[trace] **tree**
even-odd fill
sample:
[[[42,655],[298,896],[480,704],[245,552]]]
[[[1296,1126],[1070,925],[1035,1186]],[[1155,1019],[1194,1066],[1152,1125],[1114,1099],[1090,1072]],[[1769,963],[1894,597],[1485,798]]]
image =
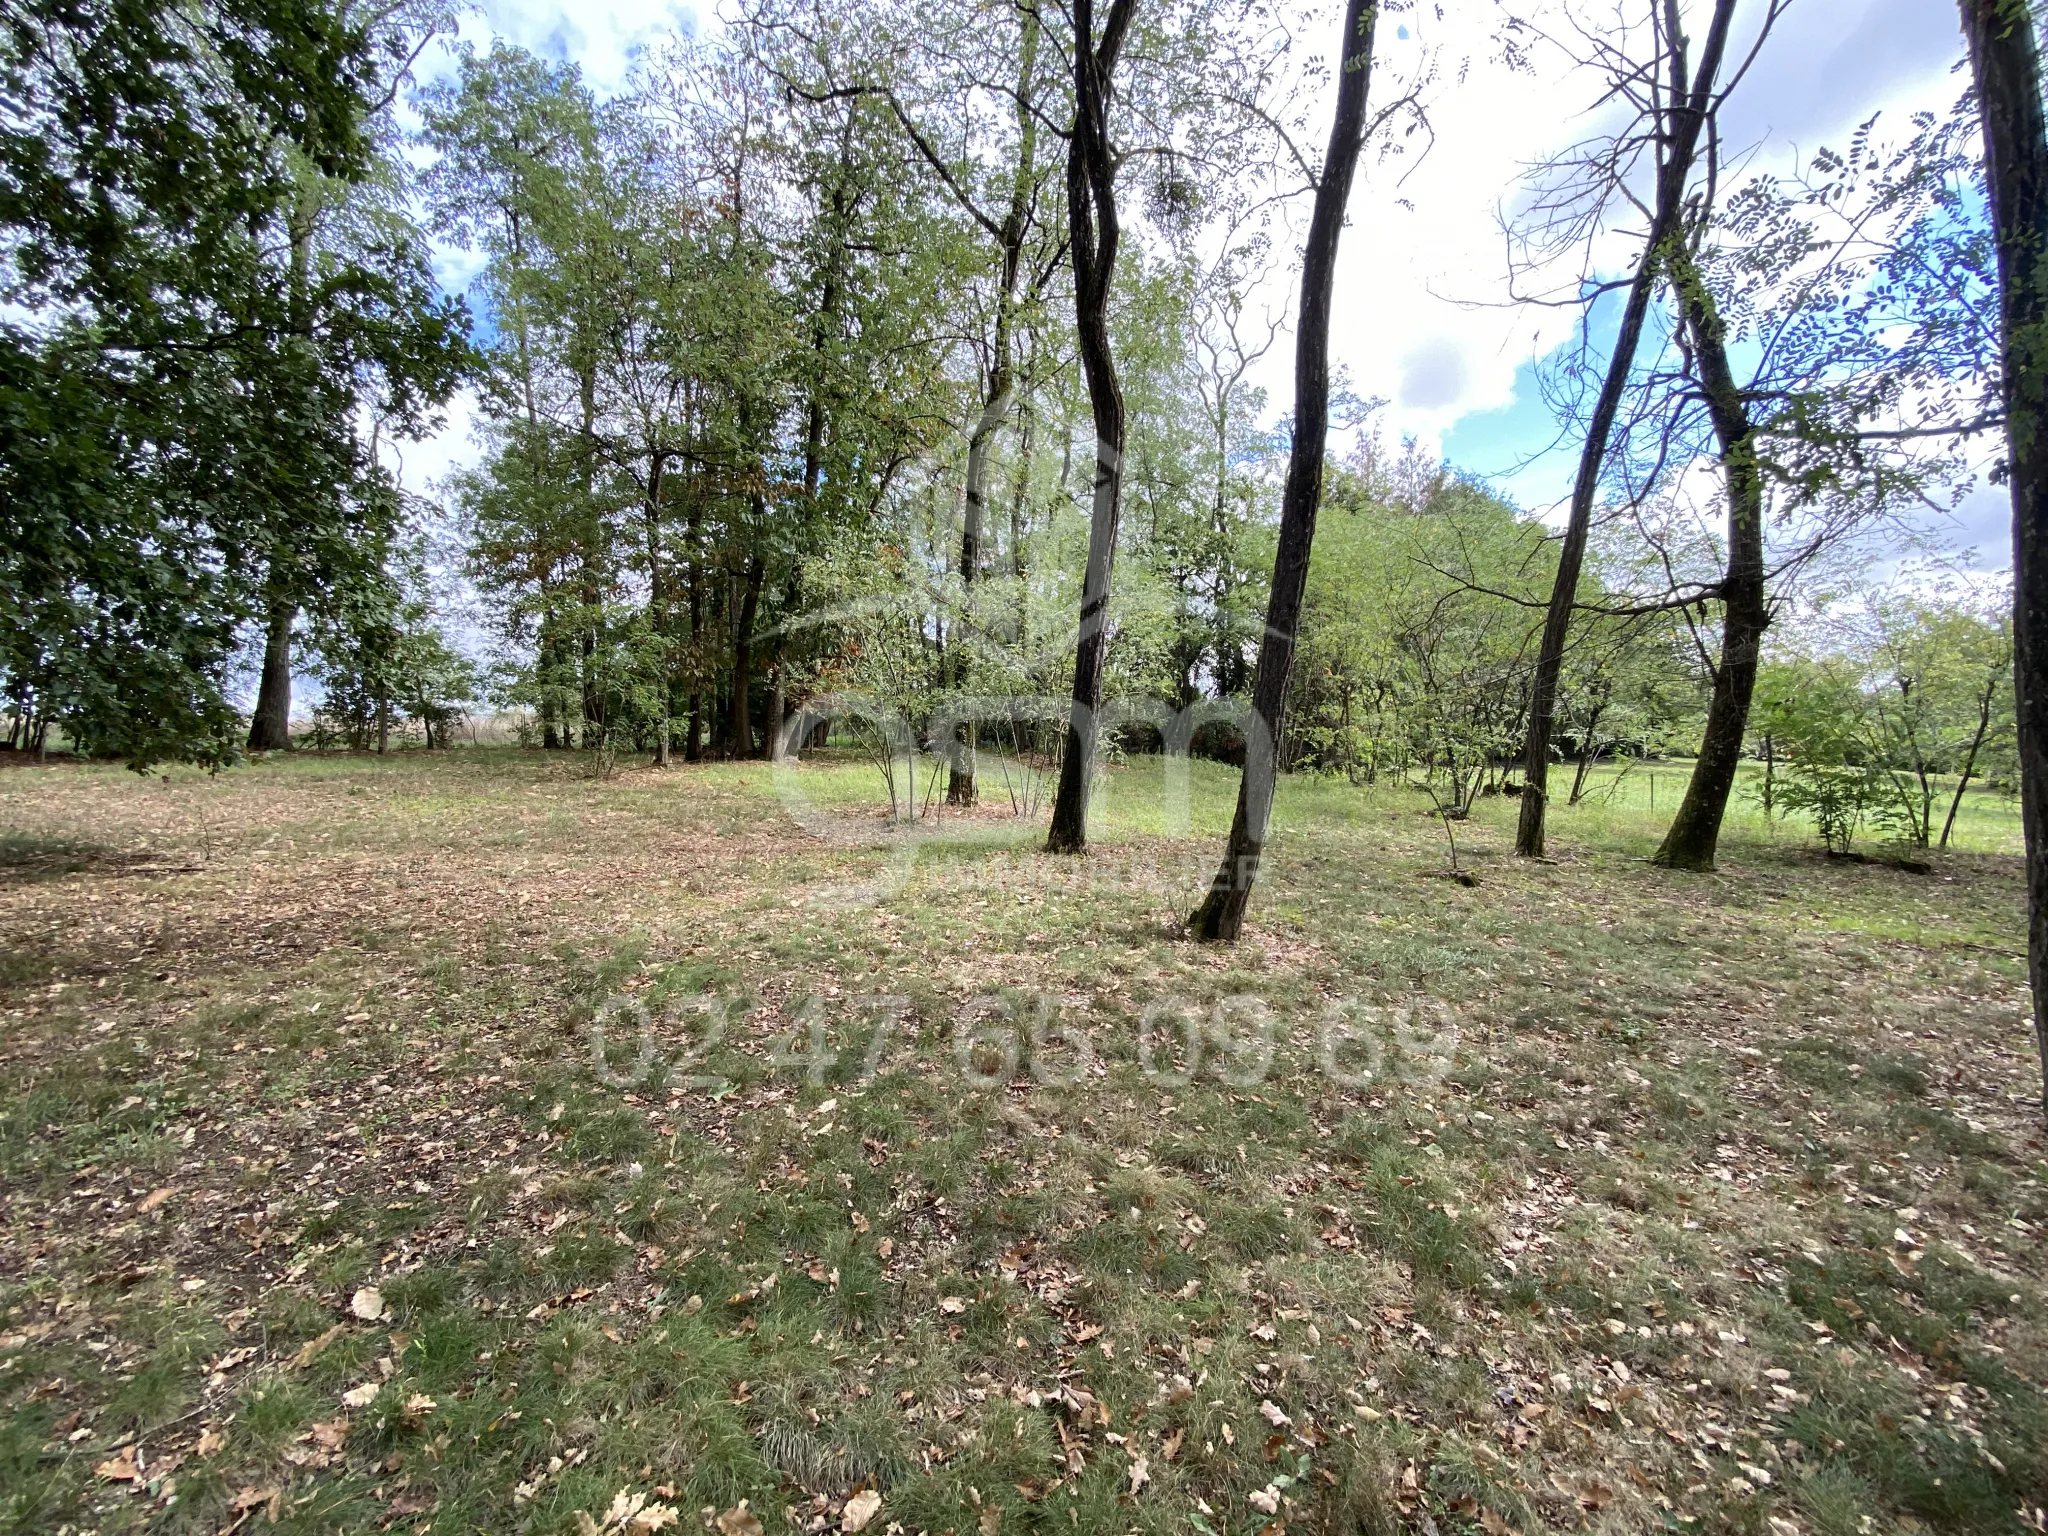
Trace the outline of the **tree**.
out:
[[[2014,671],[2029,904],[2029,966],[2036,1033],[2043,1064],[2044,1111],[2048,1111],[2048,138],[2034,21],[2025,0],[1960,0],[1982,122],[1989,198],[1996,241],[2000,296],[2001,377],[2008,455],[2005,471],[2014,510]]]
[[[315,715],[315,738],[335,737],[352,750],[388,751],[393,729],[417,724],[429,749],[450,746],[449,734],[480,690],[476,667],[448,642],[437,621],[421,540],[411,539],[395,550],[389,560],[345,591],[330,594],[317,611],[312,629],[314,673],[322,687],[322,701]]]
[[[1038,151],[1048,96],[1057,77],[1042,61],[1043,21],[1038,10],[1001,1],[942,18],[927,12],[886,19],[877,59],[862,59],[836,23],[830,36],[805,39],[827,73],[844,66],[830,55],[847,50],[862,78],[848,85],[797,81],[788,61],[770,63],[799,92],[818,101],[879,99],[965,227],[931,234],[981,246],[967,293],[974,383],[966,439],[957,573],[962,588],[952,638],[947,648],[950,688],[965,690],[979,621],[974,597],[992,535],[988,506],[994,442],[1032,381],[1019,375],[1019,346],[1065,257],[1067,242],[1055,209],[1049,218],[1044,203],[1059,191]],[[973,720],[956,724],[947,794],[949,805],[972,806],[977,799]],[[799,25],[765,9],[752,19],[756,27],[795,32]]]
[[[0,22],[0,86],[11,106],[0,140],[0,228],[6,231],[0,338],[0,497],[10,510],[0,535],[0,669],[36,715],[39,741],[55,723],[81,748],[145,764],[171,757],[223,764],[236,752],[243,725],[224,693],[240,627],[270,614],[268,570],[285,548],[310,586],[339,579],[375,560],[393,504],[355,426],[359,409],[376,413],[394,434],[420,432],[465,362],[461,308],[436,299],[422,246],[393,232],[294,267],[294,199],[307,174],[356,188],[373,175],[376,155],[366,124],[405,62],[380,50],[381,36],[336,7],[286,9],[231,0],[165,9],[114,0],[36,0],[9,8]]]
[[[1071,51],[1075,97],[1067,170],[1067,204],[1078,350],[1088,387],[1095,442],[1088,552],[1081,592],[1071,694],[1072,707],[1047,846],[1050,852],[1084,851],[1108,636],[1108,609],[1118,531],[1125,436],[1125,409],[1110,343],[1108,307],[1121,233],[1116,195],[1116,157],[1111,141],[1111,111],[1116,66],[1132,21],[1137,0],[1111,0],[1100,37],[1095,28],[1093,0],[1074,0]]]
[[[1742,757],[1749,707],[1770,615],[1764,554],[1766,489],[1756,422],[1747,393],[1735,378],[1723,316],[1688,249],[1674,250],[1674,282],[1720,453],[1725,482],[1727,566],[1713,593],[1721,604],[1721,652],[1714,669],[1713,692],[1701,742],[1681,805],[1652,860],[1662,866],[1697,870],[1712,869],[1720,826]]]
[[[383,242],[417,247],[419,238],[408,206],[411,181],[401,155],[393,109],[401,90],[411,82],[411,67],[430,42],[453,23],[451,16],[431,0],[406,0],[380,7],[343,0],[343,18],[364,27],[380,60],[389,60],[377,98],[360,101],[365,133],[377,149],[368,174],[353,181],[328,175],[286,145],[293,183],[286,220],[289,322],[302,345],[311,345],[325,325],[316,284],[325,270],[346,262],[373,263]],[[247,745],[252,752],[290,747],[293,627],[304,601],[319,596],[322,585],[289,535],[293,523],[283,519],[284,533],[267,562],[262,661]],[[373,446],[384,424],[379,421],[373,431]]]
[[[1967,786],[1988,743],[2005,734],[2011,683],[2010,625],[1985,618],[1956,603],[1935,602],[1922,597],[1895,597],[1870,601],[1864,616],[1869,754],[1887,770],[1882,790],[1893,819],[1913,847],[1926,848],[1935,844],[1936,773],[1959,776],[1940,833],[1940,846],[1946,847]]]
[[[1591,209],[1574,208],[1589,192],[1565,200],[1566,228],[1581,230],[1623,183],[1635,157],[1647,143],[1655,155],[1655,182],[1648,230],[1627,293],[1617,338],[1588,422],[1532,684],[1516,850],[1523,857],[1540,857],[1544,851],[1547,784],[1555,703],[1594,504],[1605,472],[1609,443],[1629,380],[1653,293],[1670,274],[1701,132],[1720,103],[1719,77],[1735,0],[1717,0],[1697,67],[1688,76],[1687,47],[1676,0],[1663,0],[1662,10],[1652,9],[1657,58],[1648,66],[1623,58],[1610,63],[1611,89],[1636,105],[1639,127],[1583,157],[1592,174]]]
[[[1350,188],[1364,137],[1377,7],[1375,0],[1347,0],[1338,53],[1337,98],[1304,252],[1296,346],[1294,437],[1289,459],[1265,630],[1253,687],[1254,721],[1233,822],[1220,869],[1204,901],[1189,918],[1190,933],[1207,942],[1233,942],[1238,937],[1269,829],[1286,698],[1322,487],[1327,444],[1329,395],[1328,330],[1337,254]]]

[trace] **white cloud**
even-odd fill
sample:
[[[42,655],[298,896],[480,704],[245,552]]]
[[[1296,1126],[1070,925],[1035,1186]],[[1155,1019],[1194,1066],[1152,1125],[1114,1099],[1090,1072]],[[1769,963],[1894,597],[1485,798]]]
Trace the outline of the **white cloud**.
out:
[[[1492,7],[1456,7],[1433,25],[1416,21],[1417,36],[1383,41],[1376,65],[1375,94],[1386,100],[1424,47],[1437,49],[1444,77],[1426,96],[1434,143],[1418,164],[1399,159],[1364,167],[1342,248],[1331,346],[1359,393],[1390,400],[1382,423],[1392,435],[1414,433],[1432,446],[1460,419],[1512,403],[1516,369],[1570,338],[1573,312],[1511,305],[1498,209],[1527,167],[1589,131],[1598,81],[1564,72],[1555,54],[1539,51],[1536,72],[1516,73],[1488,56]],[[1725,113],[1726,144],[1778,164],[1845,137],[1880,108],[1895,122],[1917,109],[1944,110],[1962,87],[1951,70],[1962,49],[1954,13],[1916,0],[1835,0],[1789,8]],[[1547,484],[1561,493],[1567,468],[1511,477],[1526,491]],[[1284,399],[1284,380],[1276,370],[1276,399]],[[1686,8],[1703,22],[1703,4]]]
[[[665,0],[606,0],[600,4],[565,5],[559,0],[486,0],[480,17],[465,22],[464,38],[486,48],[493,35],[548,59],[577,63],[590,86],[601,96],[615,93],[625,82],[636,53],[675,35],[694,35],[705,20],[693,5]]]
[[[481,452],[474,435],[479,401],[473,389],[463,389],[452,398],[442,412],[444,424],[437,433],[419,442],[395,441],[387,437],[379,442],[379,460],[397,474],[401,487],[409,493],[432,498],[436,485],[453,471],[475,464]]]

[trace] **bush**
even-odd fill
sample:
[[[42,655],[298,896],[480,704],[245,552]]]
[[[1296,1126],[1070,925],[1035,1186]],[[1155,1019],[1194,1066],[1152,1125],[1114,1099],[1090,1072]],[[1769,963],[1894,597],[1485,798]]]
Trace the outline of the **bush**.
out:
[[[1788,811],[1801,811],[1811,816],[1829,854],[1847,854],[1880,790],[1869,768],[1800,761],[1791,765],[1778,792],[1778,804]]]

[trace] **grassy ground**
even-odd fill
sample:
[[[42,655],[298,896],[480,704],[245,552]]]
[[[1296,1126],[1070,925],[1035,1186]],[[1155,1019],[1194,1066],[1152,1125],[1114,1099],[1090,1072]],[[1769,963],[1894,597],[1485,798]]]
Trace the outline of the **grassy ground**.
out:
[[[1456,834],[1472,887],[1444,879],[1445,830],[1411,794],[1291,781],[1247,941],[1220,953],[1185,943],[1174,926],[1215,860],[1235,780],[1197,763],[1184,798],[1155,761],[1113,773],[1087,860],[1049,860],[996,808],[889,837],[860,763],[635,770],[606,780],[564,755],[469,749],[435,759],[308,758],[162,782],[94,766],[0,768],[0,1528],[8,1531],[879,1532],[1996,1532],[2048,1525],[2048,1295],[2040,1259],[2048,1176],[2024,1006],[2021,881],[2004,802],[1974,798],[1964,845],[1923,872],[1820,858],[1798,833],[1738,811],[1716,876],[1672,876],[1643,863],[1680,781],[1558,813],[1549,864],[1507,857],[1512,802],[1488,802]]]

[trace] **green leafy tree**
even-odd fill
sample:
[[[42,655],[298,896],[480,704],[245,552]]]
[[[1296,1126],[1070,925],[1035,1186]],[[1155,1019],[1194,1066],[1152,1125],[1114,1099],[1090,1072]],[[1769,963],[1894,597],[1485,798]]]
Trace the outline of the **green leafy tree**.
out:
[[[420,431],[464,363],[461,309],[436,298],[421,247],[402,239],[340,241],[316,263],[292,222],[308,178],[354,188],[375,176],[374,109],[406,62],[384,52],[385,35],[336,6],[281,8],[223,0],[182,7],[30,0],[0,16],[0,87],[11,107],[0,133],[0,229],[6,232],[0,332],[0,498],[10,509],[0,536],[0,670],[40,744],[56,728],[84,751],[122,756],[138,766],[173,757],[220,765],[236,753],[242,723],[225,692],[240,629],[272,615],[271,568],[287,550],[297,586],[332,582],[376,563],[394,505],[355,426],[366,407],[393,433]]]

